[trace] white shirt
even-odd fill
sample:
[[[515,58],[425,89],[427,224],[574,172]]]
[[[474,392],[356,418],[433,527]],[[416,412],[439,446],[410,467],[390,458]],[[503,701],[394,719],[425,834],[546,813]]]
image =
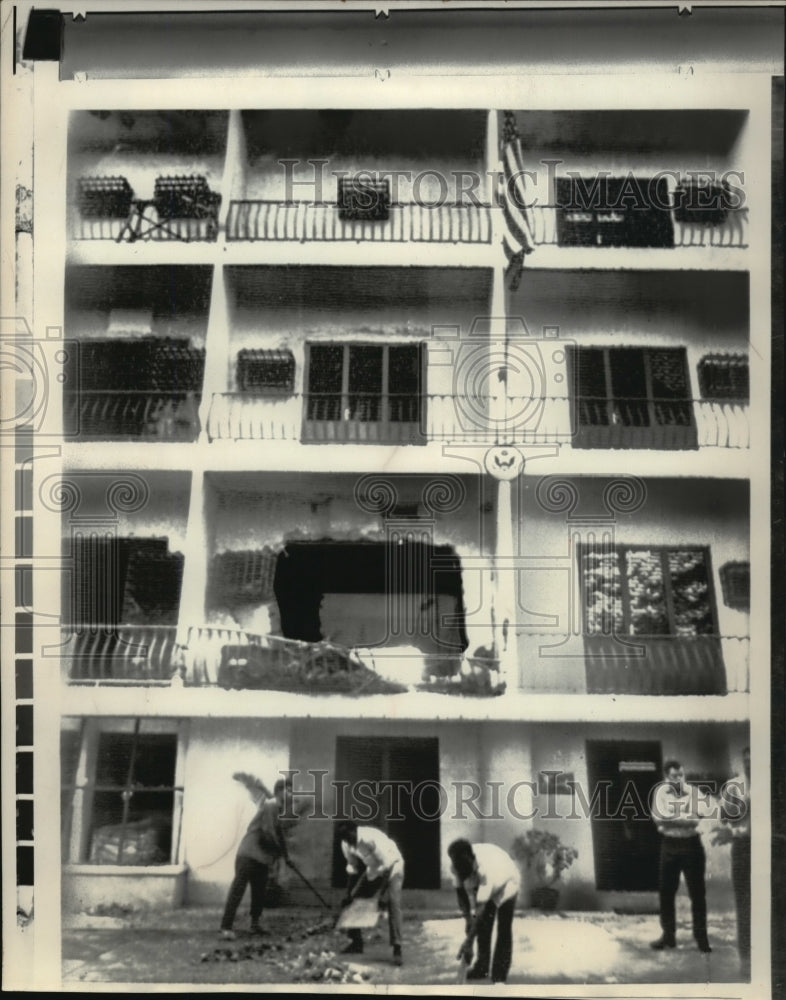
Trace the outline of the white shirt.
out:
[[[481,843],[472,845],[476,861],[476,871],[466,879],[462,881],[453,868],[454,884],[456,888],[464,888],[478,907],[490,900],[498,907],[509,900],[517,896],[520,886],[520,875],[518,865],[503,849],[493,844]]]
[[[699,828],[701,820],[711,817],[712,806],[706,793],[696,786],[684,782],[680,791],[668,782],[664,781],[656,787],[652,803],[652,817],[659,831],[663,836],[683,839],[695,836],[700,833]]]
[[[379,829],[360,825],[357,829],[357,843],[353,846],[346,841],[342,841],[341,847],[347,862],[346,871],[351,874],[356,874],[360,871],[357,861],[362,861],[366,868],[368,880],[374,880],[385,872],[391,871],[398,865],[398,871],[403,871],[403,859],[395,842]]]
[[[724,784],[721,794],[721,814],[722,822],[727,825],[734,838],[750,838],[751,834],[750,809],[750,779],[743,774],[734,777]]]

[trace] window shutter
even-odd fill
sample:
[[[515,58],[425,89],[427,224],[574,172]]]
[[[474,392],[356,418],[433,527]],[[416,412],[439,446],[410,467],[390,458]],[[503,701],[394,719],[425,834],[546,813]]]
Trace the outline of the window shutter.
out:
[[[699,387],[702,398],[707,399],[749,401],[749,368],[747,356],[740,354],[715,354],[705,356],[698,364]]]
[[[750,564],[746,562],[728,562],[721,567],[719,573],[721,581],[724,604],[733,609],[746,612],[750,611]]]
[[[294,391],[295,361],[293,354],[287,350],[277,350],[245,349],[238,352],[236,364],[236,380],[238,388],[242,391],[253,391],[268,395],[289,395]]]
[[[338,198],[339,218],[349,220],[371,220],[381,221],[389,219],[390,199],[390,187],[388,178],[377,179],[364,175],[358,175],[350,178],[342,177],[338,179]]]
[[[690,224],[719,225],[727,220],[729,187],[727,181],[720,184],[696,178],[680,182],[674,193],[674,214],[677,221]]]
[[[273,587],[278,554],[273,548],[266,547],[261,550],[232,551],[218,554],[214,557],[211,567],[211,602],[214,606],[223,604],[232,605],[247,603],[262,603],[272,600],[274,596]]]

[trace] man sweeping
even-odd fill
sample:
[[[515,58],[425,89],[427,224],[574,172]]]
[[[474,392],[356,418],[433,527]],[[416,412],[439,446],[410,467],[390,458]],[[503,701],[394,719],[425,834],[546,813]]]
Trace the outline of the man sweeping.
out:
[[[393,949],[393,964],[399,966],[403,965],[402,946],[402,916],[401,901],[404,871],[403,859],[395,842],[379,829],[368,826],[359,826],[353,821],[346,821],[339,824],[338,830],[341,841],[341,848],[347,863],[346,868],[349,877],[347,893],[342,901],[342,906],[349,906],[354,899],[383,894],[387,896],[388,905],[390,943]],[[342,951],[349,954],[363,953],[363,942],[362,931],[356,927],[347,930],[351,941]]]
[[[233,926],[237,910],[249,885],[251,893],[250,910],[250,930],[252,934],[265,934],[261,921],[270,870],[280,857],[290,867],[285,831],[298,820],[292,818],[292,782],[280,779],[275,783],[273,797],[264,797],[256,814],[249,825],[236,853],[235,864],[235,874],[228,893],[219,933],[223,939],[232,940],[236,937]]]
[[[459,951],[459,958],[468,965],[472,960],[474,942],[477,938],[477,960],[467,973],[467,980],[485,980],[490,970],[492,983],[505,983],[512,960],[512,924],[520,883],[519,869],[515,861],[500,847],[486,843],[471,844],[468,840],[461,838],[452,842],[448,848],[459,906],[465,920],[465,938]],[[491,939],[495,918],[497,926],[496,942],[491,962]]]

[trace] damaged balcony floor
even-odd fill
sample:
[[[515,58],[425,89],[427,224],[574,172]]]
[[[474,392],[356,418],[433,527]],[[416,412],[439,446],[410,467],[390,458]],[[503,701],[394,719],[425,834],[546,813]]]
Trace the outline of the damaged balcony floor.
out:
[[[215,984],[325,983],[446,985],[457,983],[456,952],[462,939],[463,921],[440,913],[404,913],[404,967],[392,966],[385,914],[375,931],[367,932],[364,955],[340,955],[346,936],[332,930],[321,909],[269,909],[264,921],[271,934],[257,939],[242,932],[247,916],[240,914],[236,942],[218,940],[219,908],[186,908],[177,910],[109,916],[79,914],[65,917],[63,933],[63,982],[72,986],[81,982]],[[736,925],[733,910],[709,912],[709,934],[714,952],[706,957],[698,952],[691,937],[688,899],[678,898],[678,949],[667,953],[652,952],[648,943],[660,934],[655,914],[620,915],[608,912],[568,912],[544,915],[530,909],[517,914],[513,923],[514,957],[508,984],[741,982],[735,941]]]

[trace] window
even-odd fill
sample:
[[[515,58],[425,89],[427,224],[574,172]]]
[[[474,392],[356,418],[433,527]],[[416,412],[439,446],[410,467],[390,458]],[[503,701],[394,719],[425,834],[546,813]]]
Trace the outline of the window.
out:
[[[700,394],[703,399],[713,400],[749,402],[749,368],[747,356],[740,354],[713,354],[703,357],[698,365],[698,373]]]
[[[288,395],[294,391],[295,365],[294,357],[289,350],[255,350],[245,349],[238,352],[236,367],[236,381],[239,390],[246,392],[255,392],[272,395]]]
[[[173,817],[177,794],[183,791],[175,782],[178,738],[176,733],[141,733],[138,719],[133,732],[101,732],[98,737],[94,777],[84,790],[87,794],[85,806],[90,815],[88,839],[83,848],[85,859],[94,864],[151,865],[171,863],[178,850],[173,837]]]
[[[750,608],[750,566],[748,562],[730,562],[723,565],[719,570],[724,604],[728,607],[741,611],[748,612]]]
[[[718,225],[726,221],[731,194],[728,182],[714,183],[705,178],[693,178],[681,182],[674,191],[675,218],[678,222],[691,224]]]
[[[176,624],[182,580],[183,554],[168,552],[168,539],[145,538],[77,537],[71,539],[74,570],[71,597],[71,623],[76,626],[111,626],[122,623]]]
[[[210,575],[211,606],[233,606],[245,603],[260,603],[272,600],[277,553],[272,548],[266,547],[261,550],[230,551],[218,554],[212,559]]]
[[[422,353],[422,345],[314,344],[309,346],[307,420],[406,423],[418,423],[420,419],[420,396]]]
[[[70,368],[64,388],[64,417],[67,433],[106,439],[117,438],[156,437],[174,440],[192,440],[198,431],[197,408],[202,386],[205,357],[204,349],[191,347],[188,339],[145,336],[132,339],[112,339],[81,342]]]
[[[605,634],[684,637],[717,634],[712,596],[709,551],[702,548],[675,548],[622,546],[612,549],[583,547],[579,557],[584,601],[584,628],[587,635]]]
[[[573,374],[573,406],[577,409],[575,422],[578,432],[573,445],[579,447],[696,447],[696,437],[687,370],[686,352],[684,348],[579,347],[570,351]],[[586,434],[587,429],[607,429],[606,433]],[[670,434],[661,433],[662,428],[672,429]]]
[[[87,218],[126,218],[129,214],[133,197],[133,191],[125,177],[117,176],[113,177],[80,177],[78,198],[80,213]]]
[[[673,247],[674,239],[671,206],[666,177],[647,178],[595,176],[591,178],[569,177],[556,179],[557,214],[557,236],[559,246]]]
[[[204,176],[197,175],[167,177],[161,176],[156,178],[154,190],[154,203],[160,219],[195,218],[214,218],[217,214],[221,199],[220,195],[211,191]]]
[[[390,187],[388,178],[375,179],[369,174],[361,174],[354,177],[339,177],[338,182],[338,205],[340,218],[350,220],[385,220],[389,219],[390,197]]]

